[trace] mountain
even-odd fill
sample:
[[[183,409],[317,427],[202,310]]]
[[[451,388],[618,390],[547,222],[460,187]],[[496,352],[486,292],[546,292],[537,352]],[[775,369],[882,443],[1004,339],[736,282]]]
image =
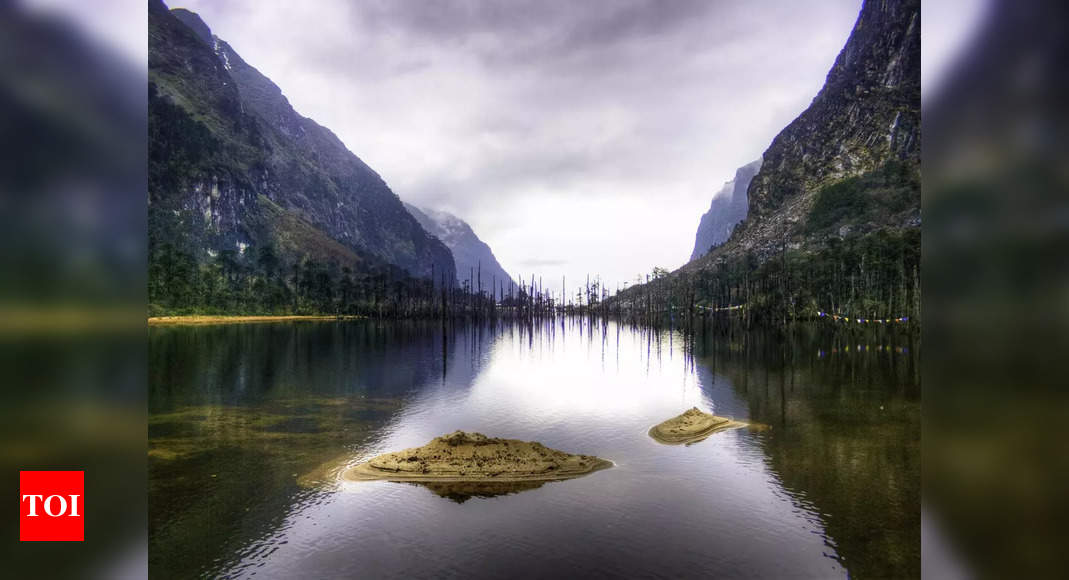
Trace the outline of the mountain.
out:
[[[808,108],[774,138],[748,188],[748,215],[728,242],[701,261],[705,266],[724,255],[752,252],[761,260],[779,253],[784,247],[818,249],[830,238],[869,233],[882,229],[920,228],[920,0],[895,1],[865,0],[850,36],[827,76],[825,84]]]
[[[713,198],[709,209],[701,218],[696,235],[695,245],[690,258],[691,262],[706,254],[713,247],[724,243],[730,236],[736,224],[746,218],[748,204],[747,189],[752,179],[762,165],[759,159],[738,169],[734,179],[725,183],[721,190]]]
[[[507,290],[512,280],[504,268],[500,265],[489,246],[480,239],[466,222],[447,212],[421,208],[405,203],[405,207],[427,231],[438,238],[452,251],[456,264],[458,281],[462,284],[470,279],[473,288],[478,289],[480,279],[484,289],[489,287],[496,282],[495,290],[499,299],[503,288]]]
[[[777,324],[817,316],[819,312],[855,314],[850,320],[918,320],[920,312],[920,37],[920,0],[865,0],[850,36],[828,74],[824,85],[806,110],[779,133],[762,156],[762,163],[746,189],[747,213],[725,242],[668,275],[656,275],[650,284],[636,285],[621,293],[612,307],[630,310],[633,315],[649,317],[682,308],[711,308],[748,321]]]
[[[160,0],[149,0],[149,164],[150,252],[160,259],[149,264],[164,270],[163,254],[191,255],[197,269],[217,266],[231,271],[231,279],[255,267],[261,251],[270,254],[267,261],[284,269],[310,261],[336,281],[345,271],[354,273],[357,281],[377,276],[445,279],[455,284],[455,264],[449,248],[422,228],[380,176],[355,155],[329,130],[295,112],[279,87],[247,63],[195,13],[180,9],[170,11]],[[164,279],[177,276],[164,274],[157,282],[166,290]],[[324,291],[335,289],[324,281]]]

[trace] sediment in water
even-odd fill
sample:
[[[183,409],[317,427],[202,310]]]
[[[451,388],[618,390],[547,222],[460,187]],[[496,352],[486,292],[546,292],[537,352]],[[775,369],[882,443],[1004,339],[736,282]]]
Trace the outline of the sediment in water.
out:
[[[581,476],[612,466],[612,462],[593,456],[572,454],[546,447],[540,443],[489,437],[482,434],[457,431],[451,434],[435,438],[424,446],[381,455],[348,469],[343,475],[344,479],[352,481],[377,480],[423,483],[512,483],[557,481]],[[479,487],[493,496],[493,486]],[[516,490],[517,486],[504,485],[503,489]]]
[[[688,444],[700,441],[717,432],[729,429],[752,426],[748,423],[718,416],[703,412],[695,406],[680,415],[667,420],[651,428],[648,433],[655,440],[664,444]]]

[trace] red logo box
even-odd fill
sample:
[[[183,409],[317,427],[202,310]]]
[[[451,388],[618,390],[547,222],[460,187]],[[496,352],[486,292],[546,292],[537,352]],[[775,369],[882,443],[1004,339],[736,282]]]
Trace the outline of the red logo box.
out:
[[[84,541],[84,471],[20,471],[20,541]]]

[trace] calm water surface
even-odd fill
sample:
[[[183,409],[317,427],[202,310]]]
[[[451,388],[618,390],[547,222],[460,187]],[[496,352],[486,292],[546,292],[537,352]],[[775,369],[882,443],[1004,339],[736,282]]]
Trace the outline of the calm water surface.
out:
[[[150,329],[150,575],[161,577],[219,576],[269,578],[432,577],[899,577],[920,575],[920,395],[917,346],[908,335],[873,331],[858,334],[813,327],[788,334],[699,332],[691,341],[672,331],[651,331],[576,319],[531,327],[511,324],[452,326],[381,322],[293,323]],[[496,497],[443,497],[420,485],[383,482],[338,483],[343,468],[379,453],[420,445],[456,429],[542,442],[550,447],[612,459],[616,467],[581,478]],[[689,446],[661,446],[646,435],[647,428],[692,406],[769,425],[772,429],[726,431]]]

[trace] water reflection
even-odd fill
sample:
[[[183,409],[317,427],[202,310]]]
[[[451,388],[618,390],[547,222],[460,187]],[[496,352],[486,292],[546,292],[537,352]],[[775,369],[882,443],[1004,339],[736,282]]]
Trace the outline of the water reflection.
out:
[[[153,329],[150,444],[151,560],[152,571],[167,575],[226,574],[237,576],[478,576],[563,574],[779,576],[906,575],[919,568],[919,390],[912,358],[883,348],[829,359],[815,354],[860,337],[809,331],[784,339],[768,335],[700,333],[694,338],[572,319],[545,325],[442,325],[358,322],[229,327]],[[480,486],[434,486],[372,482],[337,484],[339,470],[379,453],[415,446],[457,429],[541,442],[550,447],[612,459],[617,467],[574,480],[507,490]],[[693,406],[721,415],[770,424],[770,431],[724,431],[690,447],[663,447],[646,437],[648,428]],[[869,343],[909,347],[907,336],[869,337]]]
[[[714,369],[723,378],[708,377],[713,384],[727,385],[744,398],[751,417],[773,427],[762,440],[762,448],[785,490],[801,504],[818,512],[839,559],[856,577],[917,577],[920,573],[920,384],[916,339],[907,333],[884,331],[876,333],[838,333],[815,327],[802,330],[785,339],[754,333],[734,337],[708,336],[696,343],[695,354],[699,369]]]
[[[423,487],[438,496],[460,504],[473,498],[488,498],[513,494],[540,488],[546,483],[553,483],[545,481],[527,481],[505,482],[482,481],[478,482],[405,482],[411,485]]]
[[[153,575],[184,577],[216,571],[223,563],[259,553],[264,541],[277,533],[290,506],[323,502],[324,491],[316,486],[334,481],[342,462],[367,446],[413,394],[434,385],[467,383],[478,369],[489,339],[477,330],[443,332],[440,326],[421,324],[378,324],[361,322],[281,324],[150,329],[150,415],[149,420],[150,570]]]

